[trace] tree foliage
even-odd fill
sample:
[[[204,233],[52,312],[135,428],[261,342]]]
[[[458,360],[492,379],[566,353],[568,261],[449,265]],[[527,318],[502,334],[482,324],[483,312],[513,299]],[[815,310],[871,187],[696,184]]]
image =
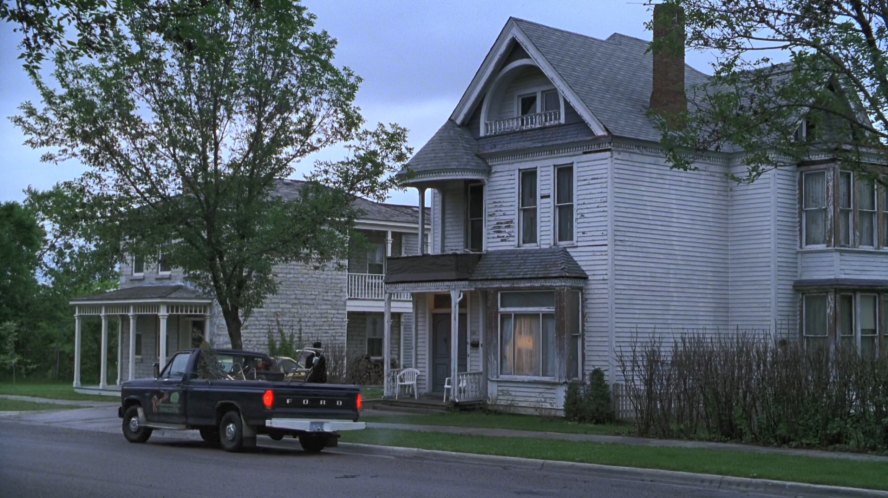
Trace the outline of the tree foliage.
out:
[[[860,168],[861,162],[885,163],[888,159],[888,5],[885,0],[847,0],[826,2],[813,0],[669,0],[685,9],[687,45],[692,48],[717,51],[718,59],[713,65],[714,75],[707,84],[689,89],[690,107],[686,119],[673,126],[663,121],[664,139],[670,162],[677,168],[692,169],[693,152],[707,150],[744,151],[748,170],[739,180],[752,181],[771,168],[821,153],[836,157],[851,167]],[[772,58],[776,51],[789,56],[789,62],[775,64]],[[801,123],[806,123],[807,134],[800,132]]]
[[[30,146],[47,149],[45,161],[78,160],[90,168],[82,177],[41,198],[41,203],[73,203],[72,224],[88,230],[59,234],[62,246],[85,234],[106,241],[103,250],[146,255],[150,260],[162,252],[172,265],[183,269],[188,279],[217,297],[233,347],[240,349],[242,320],[276,287],[272,267],[288,260],[320,265],[344,256],[347,236],[356,215],[351,206],[354,194],[381,200],[392,185],[391,172],[407,158],[406,130],[394,124],[367,129],[354,102],[360,80],[351,70],[333,65],[335,41],[327,32],[314,30],[314,16],[295,1],[172,2],[147,0],[110,3],[88,0],[79,2],[51,2],[50,23],[43,22],[45,11],[20,6],[0,14],[20,22],[27,42],[53,63],[52,77],[31,72],[43,104],[25,103],[14,121],[25,131]],[[283,198],[275,192],[280,180],[293,174],[300,159],[333,144],[347,144],[349,155],[344,161],[320,163],[295,198]],[[76,34],[74,43],[58,37],[57,26]],[[45,59],[28,55],[25,63],[37,64]],[[98,24],[82,24],[82,19],[93,17]]]
[[[40,259],[40,252],[43,240],[43,232],[32,211],[15,202],[0,203],[0,322],[11,321],[20,322],[31,310],[38,285],[36,274]]]

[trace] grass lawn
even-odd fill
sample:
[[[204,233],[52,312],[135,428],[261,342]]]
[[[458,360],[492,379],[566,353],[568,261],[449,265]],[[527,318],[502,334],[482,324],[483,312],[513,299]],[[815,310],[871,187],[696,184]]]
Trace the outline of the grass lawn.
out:
[[[73,388],[70,382],[30,381],[18,381],[14,384],[10,381],[0,382],[0,394],[11,395],[32,396],[41,398],[71,400],[82,401],[106,401],[113,402],[118,401],[119,397],[109,396],[87,395],[76,393]]]
[[[419,425],[431,425],[488,428],[580,434],[613,435],[630,435],[633,427],[627,424],[608,424],[604,425],[582,424],[568,421],[562,418],[556,418],[497,413],[480,411],[471,411],[440,414],[403,415],[387,415],[383,416],[363,415],[360,420],[368,422],[397,423]]]
[[[0,411],[31,411],[54,410],[59,410],[80,408],[79,406],[69,405],[63,405],[48,403],[44,403],[4,399],[0,399]]]
[[[369,429],[343,433],[342,442],[348,442],[516,457],[702,473],[731,476],[875,489],[888,490],[888,477],[884,463],[803,457],[791,455],[764,454],[702,449],[647,447],[525,438],[509,438]]]

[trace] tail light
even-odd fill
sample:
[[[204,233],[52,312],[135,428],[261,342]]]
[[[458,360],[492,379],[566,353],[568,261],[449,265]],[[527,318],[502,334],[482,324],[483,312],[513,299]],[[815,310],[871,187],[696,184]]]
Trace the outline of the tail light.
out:
[[[266,409],[271,409],[274,404],[274,392],[270,389],[265,391],[262,398],[263,404]]]
[[[356,397],[356,410],[361,411],[363,407],[363,398],[361,393],[358,393]]]

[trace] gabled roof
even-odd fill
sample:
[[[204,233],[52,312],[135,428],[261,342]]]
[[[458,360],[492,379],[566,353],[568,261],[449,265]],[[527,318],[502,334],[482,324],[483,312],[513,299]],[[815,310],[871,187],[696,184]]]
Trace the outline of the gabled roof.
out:
[[[648,52],[649,42],[620,34],[614,34],[603,40],[515,18],[510,18],[452,115],[451,119],[461,126],[465,125],[483,98],[491,79],[495,77],[513,43],[518,43],[565,98],[577,111],[593,132],[643,140],[658,141],[661,135],[648,113],[652,84],[652,55]],[[706,75],[686,65],[685,78],[687,89],[706,81]]]
[[[124,303],[129,302],[158,302],[162,301],[183,302],[211,302],[211,299],[198,291],[182,284],[175,284],[171,285],[145,285],[123,288],[96,295],[78,297],[71,300],[71,304],[92,304],[102,302]]]

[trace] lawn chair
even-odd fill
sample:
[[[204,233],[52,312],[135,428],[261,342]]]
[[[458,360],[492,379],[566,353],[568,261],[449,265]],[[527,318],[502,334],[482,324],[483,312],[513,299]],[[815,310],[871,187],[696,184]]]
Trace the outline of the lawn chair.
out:
[[[448,393],[450,393],[450,397],[453,398],[452,386],[450,377],[446,377],[444,383],[444,391],[443,402],[447,404],[448,398]],[[460,378],[457,394],[461,394],[465,390],[466,386],[466,382],[465,378]]]
[[[418,399],[417,380],[420,370],[413,368],[405,368],[398,373],[396,377],[396,398],[397,400],[402,386],[408,386],[412,387],[413,392],[415,399]]]

